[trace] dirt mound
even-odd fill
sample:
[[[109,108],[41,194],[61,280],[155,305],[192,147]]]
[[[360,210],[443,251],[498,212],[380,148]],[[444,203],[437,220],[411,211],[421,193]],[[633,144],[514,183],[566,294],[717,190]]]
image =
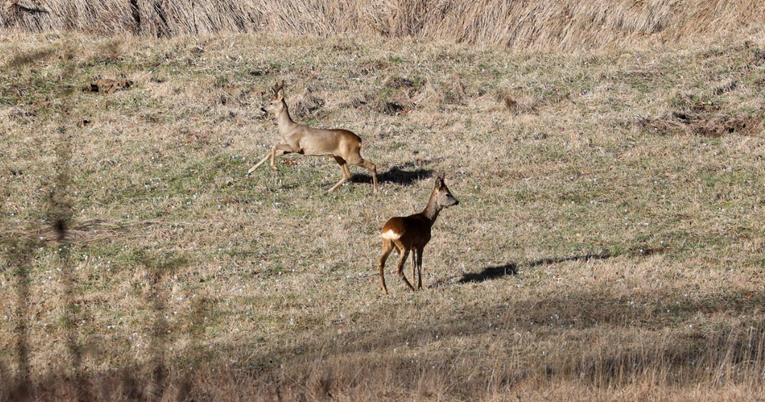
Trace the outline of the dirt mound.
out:
[[[763,132],[762,116],[756,117],[745,115],[731,115],[720,113],[713,115],[708,115],[701,113],[693,113],[673,112],[658,118],[646,118],[638,120],[636,125],[648,133],[659,135],[670,135],[680,133],[687,133],[707,137],[718,138],[728,134],[737,134],[745,136],[762,136]]]
[[[83,89],[86,92],[98,92],[107,94],[111,94],[119,90],[124,90],[128,89],[133,85],[132,81],[125,79],[104,79],[100,78],[92,81],[88,86]]]
[[[424,84],[424,80],[420,79],[410,79],[405,77],[395,76],[389,76],[383,81],[382,86],[385,88],[394,89],[411,88],[415,90],[419,90]]]
[[[763,129],[761,124],[757,120],[747,116],[739,116],[719,115],[705,120],[700,118],[694,122],[695,126],[692,126],[693,131],[698,135],[710,137],[722,137],[723,135],[736,133],[746,136],[758,136],[762,134]]]

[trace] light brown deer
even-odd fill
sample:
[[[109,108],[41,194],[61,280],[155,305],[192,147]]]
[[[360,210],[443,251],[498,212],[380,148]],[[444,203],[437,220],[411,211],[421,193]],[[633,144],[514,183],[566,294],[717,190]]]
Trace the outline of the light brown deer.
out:
[[[431,230],[441,210],[446,207],[459,204],[458,200],[453,197],[445,183],[443,174],[438,174],[435,180],[435,187],[423,212],[405,217],[395,217],[388,220],[382,230],[381,236],[383,240],[383,252],[379,262],[379,271],[384,293],[388,295],[384,274],[385,262],[394,248],[399,252],[399,258],[397,268],[398,275],[413,292],[415,289],[405,276],[403,270],[404,264],[410,251],[412,251],[412,280],[414,280],[416,270],[418,275],[417,283],[418,289],[422,289],[422,280],[421,276],[422,264],[422,255],[424,248],[431,238]]]
[[[287,105],[284,99],[283,81],[273,87],[273,99],[262,110],[275,116],[277,125],[284,143],[275,145],[267,155],[247,172],[247,177],[270,158],[270,165],[275,171],[277,168],[274,163],[275,158],[286,154],[293,153],[316,156],[332,156],[340,166],[343,176],[329,191],[330,193],[352,177],[347,163],[363,167],[371,172],[373,182],[374,192],[378,193],[378,186],[375,164],[363,159],[360,154],[362,139],[351,131],[339,129],[316,129],[295,123],[290,117]]]

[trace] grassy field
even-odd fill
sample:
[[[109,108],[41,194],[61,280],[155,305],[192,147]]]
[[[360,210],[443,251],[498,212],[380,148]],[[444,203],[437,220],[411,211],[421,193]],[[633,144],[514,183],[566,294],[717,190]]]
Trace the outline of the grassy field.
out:
[[[182,37],[164,40],[78,36],[6,34],[0,42],[0,400],[434,400],[765,400],[765,237],[764,196],[765,35],[697,45],[557,54],[508,51],[498,48],[349,36],[328,38],[269,36]],[[325,193],[342,175],[336,163],[327,158],[288,156],[278,161],[278,172],[263,167],[247,179],[244,173],[280,139],[275,125],[260,112],[268,88],[282,78],[294,120],[316,127],[351,129],[364,139],[363,155],[377,165],[382,191],[374,196],[367,172],[353,166],[354,182]],[[383,296],[376,267],[381,248],[380,229],[388,218],[424,208],[436,172],[442,172],[461,205],[442,211],[424,255],[424,291],[411,293],[392,272],[395,254],[386,271],[390,296]]]

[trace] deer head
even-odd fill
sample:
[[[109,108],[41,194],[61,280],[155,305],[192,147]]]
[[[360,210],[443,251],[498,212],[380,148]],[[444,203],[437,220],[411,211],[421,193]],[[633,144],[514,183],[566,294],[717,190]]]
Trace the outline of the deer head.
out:
[[[271,89],[273,96],[271,100],[268,104],[261,108],[262,112],[271,113],[277,117],[286,107],[284,100],[284,82],[283,80],[279,83],[275,84],[273,88]]]
[[[445,177],[444,173],[438,173],[435,180],[434,196],[434,200],[437,206],[442,208],[460,204],[459,201],[452,195],[445,182]]]

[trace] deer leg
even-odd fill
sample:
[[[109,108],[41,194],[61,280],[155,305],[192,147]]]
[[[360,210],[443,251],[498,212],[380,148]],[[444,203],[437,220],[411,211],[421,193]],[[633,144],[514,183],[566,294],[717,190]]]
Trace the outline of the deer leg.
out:
[[[278,170],[274,162],[275,157],[279,157],[283,155],[295,152],[288,144],[278,144],[273,147],[270,157],[270,165],[273,170]]]
[[[384,272],[385,263],[389,255],[393,251],[394,247],[391,241],[383,238],[383,252],[379,262],[379,266],[378,266],[381,279],[382,283],[382,287],[385,294],[388,294],[387,288],[385,283]]]
[[[413,248],[411,251],[412,255],[412,282],[414,282],[416,277],[416,249]]]
[[[343,158],[336,156],[334,157],[338,164],[340,165],[343,176],[340,181],[327,191],[332,192],[349,178],[349,173],[347,176],[346,174],[346,170],[348,169],[346,161]]]
[[[406,260],[408,256],[410,250],[406,248],[402,245],[397,244],[397,249],[398,247],[400,253],[399,260],[397,266],[397,272],[399,276],[405,283],[410,290],[414,291],[415,289],[407,279],[403,271],[403,267]]]
[[[365,160],[362,160],[362,162],[361,166],[365,168],[371,172],[373,180],[374,192],[377,193],[379,189],[378,184],[375,164]]]
[[[422,274],[422,254],[424,250],[424,247],[419,247],[418,249],[417,247],[417,252],[416,256],[417,256],[418,278],[418,289],[422,289],[422,282],[421,278]]]
[[[372,175],[374,191],[376,194],[378,191],[378,184],[377,180],[376,167],[373,163],[363,159],[358,153],[354,155],[350,155],[347,159],[349,163],[362,167],[370,171]]]
[[[271,156],[271,152],[270,152],[266,154],[264,158],[255,165],[249,169],[246,175],[247,176],[249,177],[253,171],[254,171],[260,166],[268,160]]]
[[[396,250],[399,255],[399,257],[403,254],[404,250],[397,242],[393,241],[392,241],[394,246]],[[392,275],[397,273],[397,267],[393,267],[391,270]]]

